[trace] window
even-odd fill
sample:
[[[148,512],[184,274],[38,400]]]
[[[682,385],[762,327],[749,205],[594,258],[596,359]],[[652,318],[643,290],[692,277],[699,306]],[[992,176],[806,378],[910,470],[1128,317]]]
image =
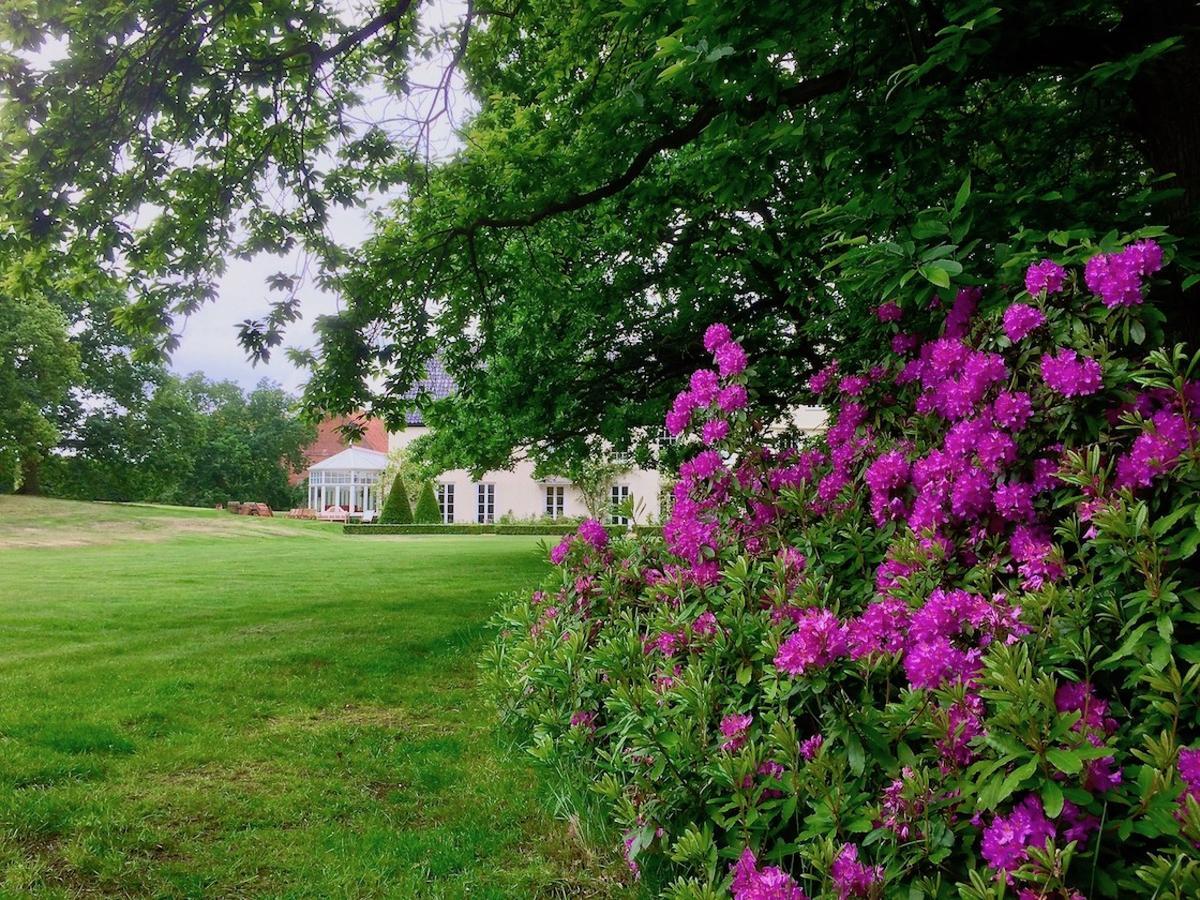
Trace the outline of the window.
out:
[[[455,486],[451,483],[437,484],[436,492],[439,509],[443,524],[449,524],[454,522],[454,496]]]
[[[478,483],[477,488],[477,523],[494,523],[495,513],[495,485],[490,483]]]
[[[547,485],[545,488],[545,512],[548,517],[555,519],[562,517],[564,514],[565,498],[565,486],[557,485]]]
[[[630,489],[628,485],[613,485],[611,492],[611,502],[612,512],[610,516],[610,523],[620,525],[629,525],[629,518],[618,514],[618,510],[630,499]]]

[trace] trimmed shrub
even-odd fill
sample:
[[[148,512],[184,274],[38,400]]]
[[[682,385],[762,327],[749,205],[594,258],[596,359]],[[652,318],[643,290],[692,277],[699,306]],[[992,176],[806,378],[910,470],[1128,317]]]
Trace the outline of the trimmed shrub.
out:
[[[551,551],[557,567],[539,590],[516,599],[497,620],[497,639],[482,664],[504,722],[557,779],[559,796],[594,798],[636,875],[644,865],[669,897],[880,897],[1047,898],[1200,895],[1200,578],[1191,560],[1200,542],[1200,357],[1157,345],[1163,317],[1143,298],[1164,254],[1152,240],[1064,250],[1064,266],[1046,259],[1028,267],[1025,292],[960,290],[947,313],[911,294],[879,306],[875,328],[891,353],[857,370],[825,369],[808,384],[834,411],[826,435],[807,444],[772,446],[748,404],[745,353],[722,324],[704,335],[716,368],[697,371],[666,417],[670,433],[703,445],[682,467],[663,539],[610,539],[602,529],[582,528]]]
[[[433,484],[426,480],[422,486],[413,516],[413,523],[418,524],[434,524],[441,523],[442,519],[441,512],[435,494]]]
[[[394,478],[383,508],[380,513],[379,523],[386,525],[407,525],[413,523],[413,515],[403,479],[398,476]]]

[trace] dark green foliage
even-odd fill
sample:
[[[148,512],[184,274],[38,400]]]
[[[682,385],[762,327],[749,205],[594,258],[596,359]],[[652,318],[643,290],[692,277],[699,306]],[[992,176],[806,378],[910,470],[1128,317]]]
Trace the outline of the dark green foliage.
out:
[[[66,321],[59,309],[38,294],[13,297],[0,296],[0,493],[11,491],[19,482],[22,492],[38,493],[44,455],[57,443],[60,435],[56,426],[57,412],[67,400],[70,386],[78,372],[78,355],[68,339]]]
[[[1195,266],[1200,169],[1200,7],[1192,0],[1033,0],[1018,5],[969,0],[882,3],[865,0],[530,0],[479,5],[424,44],[414,33],[415,3],[395,0],[362,6],[335,2],[227,4],[23,3],[1,20],[0,219],[19,224],[0,235],[0,258],[23,259],[22,278],[44,280],[63,264],[127,270],[138,300],[116,312],[123,326],[169,350],[178,314],[210,299],[213,280],[236,243],[246,254],[298,243],[315,253],[346,299],[343,314],[321,320],[322,352],[306,398],[315,411],[380,411],[396,421],[431,352],[441,352],[463,391],[428,414],[437,431],[425,455],[482,469],[506,463],[517,446],[543,457],[583,458],[601,443],[652,440],[673,384],[697,364],[698,332],[711,321],[743,322],[765,415],[793,401],[796,383],[831,353],[862,359],[871,308],[909,285],[944,288],[1004,262],[1013,241],[1059,245],[1160,221],[1181,238],[1174,284],[1164,292],[1170,330],[1185,331],[1196,319],[1181,284]],[[355,98],[368,83],[398,94],[421,90],[407,76],[411,56],[446,48],[480,102],[457,155],[444,165],[424,166],[428,130],[418,125],[418,146],[394,140],[377,103],[360,109]],[[371,244],[353,256],[327,238],[330,211],[397,185],[403,198]],[[280,298],[263,317],[244,322],[243,344],[265,356],[299,313],[294,276],[272,278]],[[33,57],[46,37],[64,39],[64,51],[50,72]],[[149,203],[164,211],[148,228],[118,225]],[[376,392],[362,376],[377,367],[390,373]],[[412,98],[440,119],[440,97]]]
[[[48,494],[67,498],[162,502],[194,506],[210,506],[228,501],[264,502],[278,510],[294,506],[295,490],[289,483],[290,474],[304,469],[303,448],[312,440],[313,430],[296,416],[293,397],[273,383],[264,381],[248,394],[233,382],[212,382],[197,373],[182,379],[156,367],[144,395],[131,400],[128,406],[107,406],[88,411],[72,434],[70,455],[52,454],[45,463],[44,486]]]
[[[393,481],[379,519],[380,525],[411,525],[413,521],[413,515],[404,481],[401,477],[397,476]]]
[[[434,491],[433,482],[425,481],[422,486],[412,520],[416,524],[436,524],[441,522],[441,514]]]

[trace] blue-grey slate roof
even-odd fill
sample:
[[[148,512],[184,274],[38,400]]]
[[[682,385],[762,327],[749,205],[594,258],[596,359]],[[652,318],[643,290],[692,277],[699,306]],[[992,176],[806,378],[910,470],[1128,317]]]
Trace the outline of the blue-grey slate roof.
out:
[[[440,358],[435,356],[428,360],[426,368],[426,377],[419,382],[417,386],[407,393],[405,397],[412,398],[424,395],[430,400],[439,400],[450,396],[456,392],[457,386],[453,378],[446,370]],[[406,424],[410,426],[421,426],[425,424],[420,410],[410,410],[406,415]]]

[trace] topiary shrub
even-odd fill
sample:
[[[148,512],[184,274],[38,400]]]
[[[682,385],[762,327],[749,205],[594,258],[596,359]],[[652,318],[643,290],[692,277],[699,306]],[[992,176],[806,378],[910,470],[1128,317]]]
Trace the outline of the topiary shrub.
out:
[[[413,516],[413,523],[418,524],[438,524],[442,522],[442,515],[434,491],[432,482],[426,481],[422,486]]]
[[[393,479],[391,487],[378,520],[380,524],[393,525],[403,525],[412,524],[414,520],[407,493],[403,479],[398,476]]]
[[[564,785],[556,793],[597,800],[635,875],[644,866],[669,897],[886,897],[1200,897],[1200,587],[1193,556],[1200,541],[1200,361],[1179,347],[1156,349],[1162,316],[1143,298],[1164,254],[1152,240],[1064,250],[1065,267],[1047,260],[1028,267],[1024,290],[959,290],[947,315],[911,294],[879,306],[873,327],[892,352],[858,372],[828,367],[808,384],[833,410],[827,434],[807,444],[773,447],[747,401],[746,354],[723,324],[704,335],[717,369],[697,371],[666,417],[670,433],[703,444],[682,467],[663,539],[615,538],[588,526],[553,549],[555,568],[541,589],[515,600],[497,620],[498,636],[483,665],[505,723]]]

